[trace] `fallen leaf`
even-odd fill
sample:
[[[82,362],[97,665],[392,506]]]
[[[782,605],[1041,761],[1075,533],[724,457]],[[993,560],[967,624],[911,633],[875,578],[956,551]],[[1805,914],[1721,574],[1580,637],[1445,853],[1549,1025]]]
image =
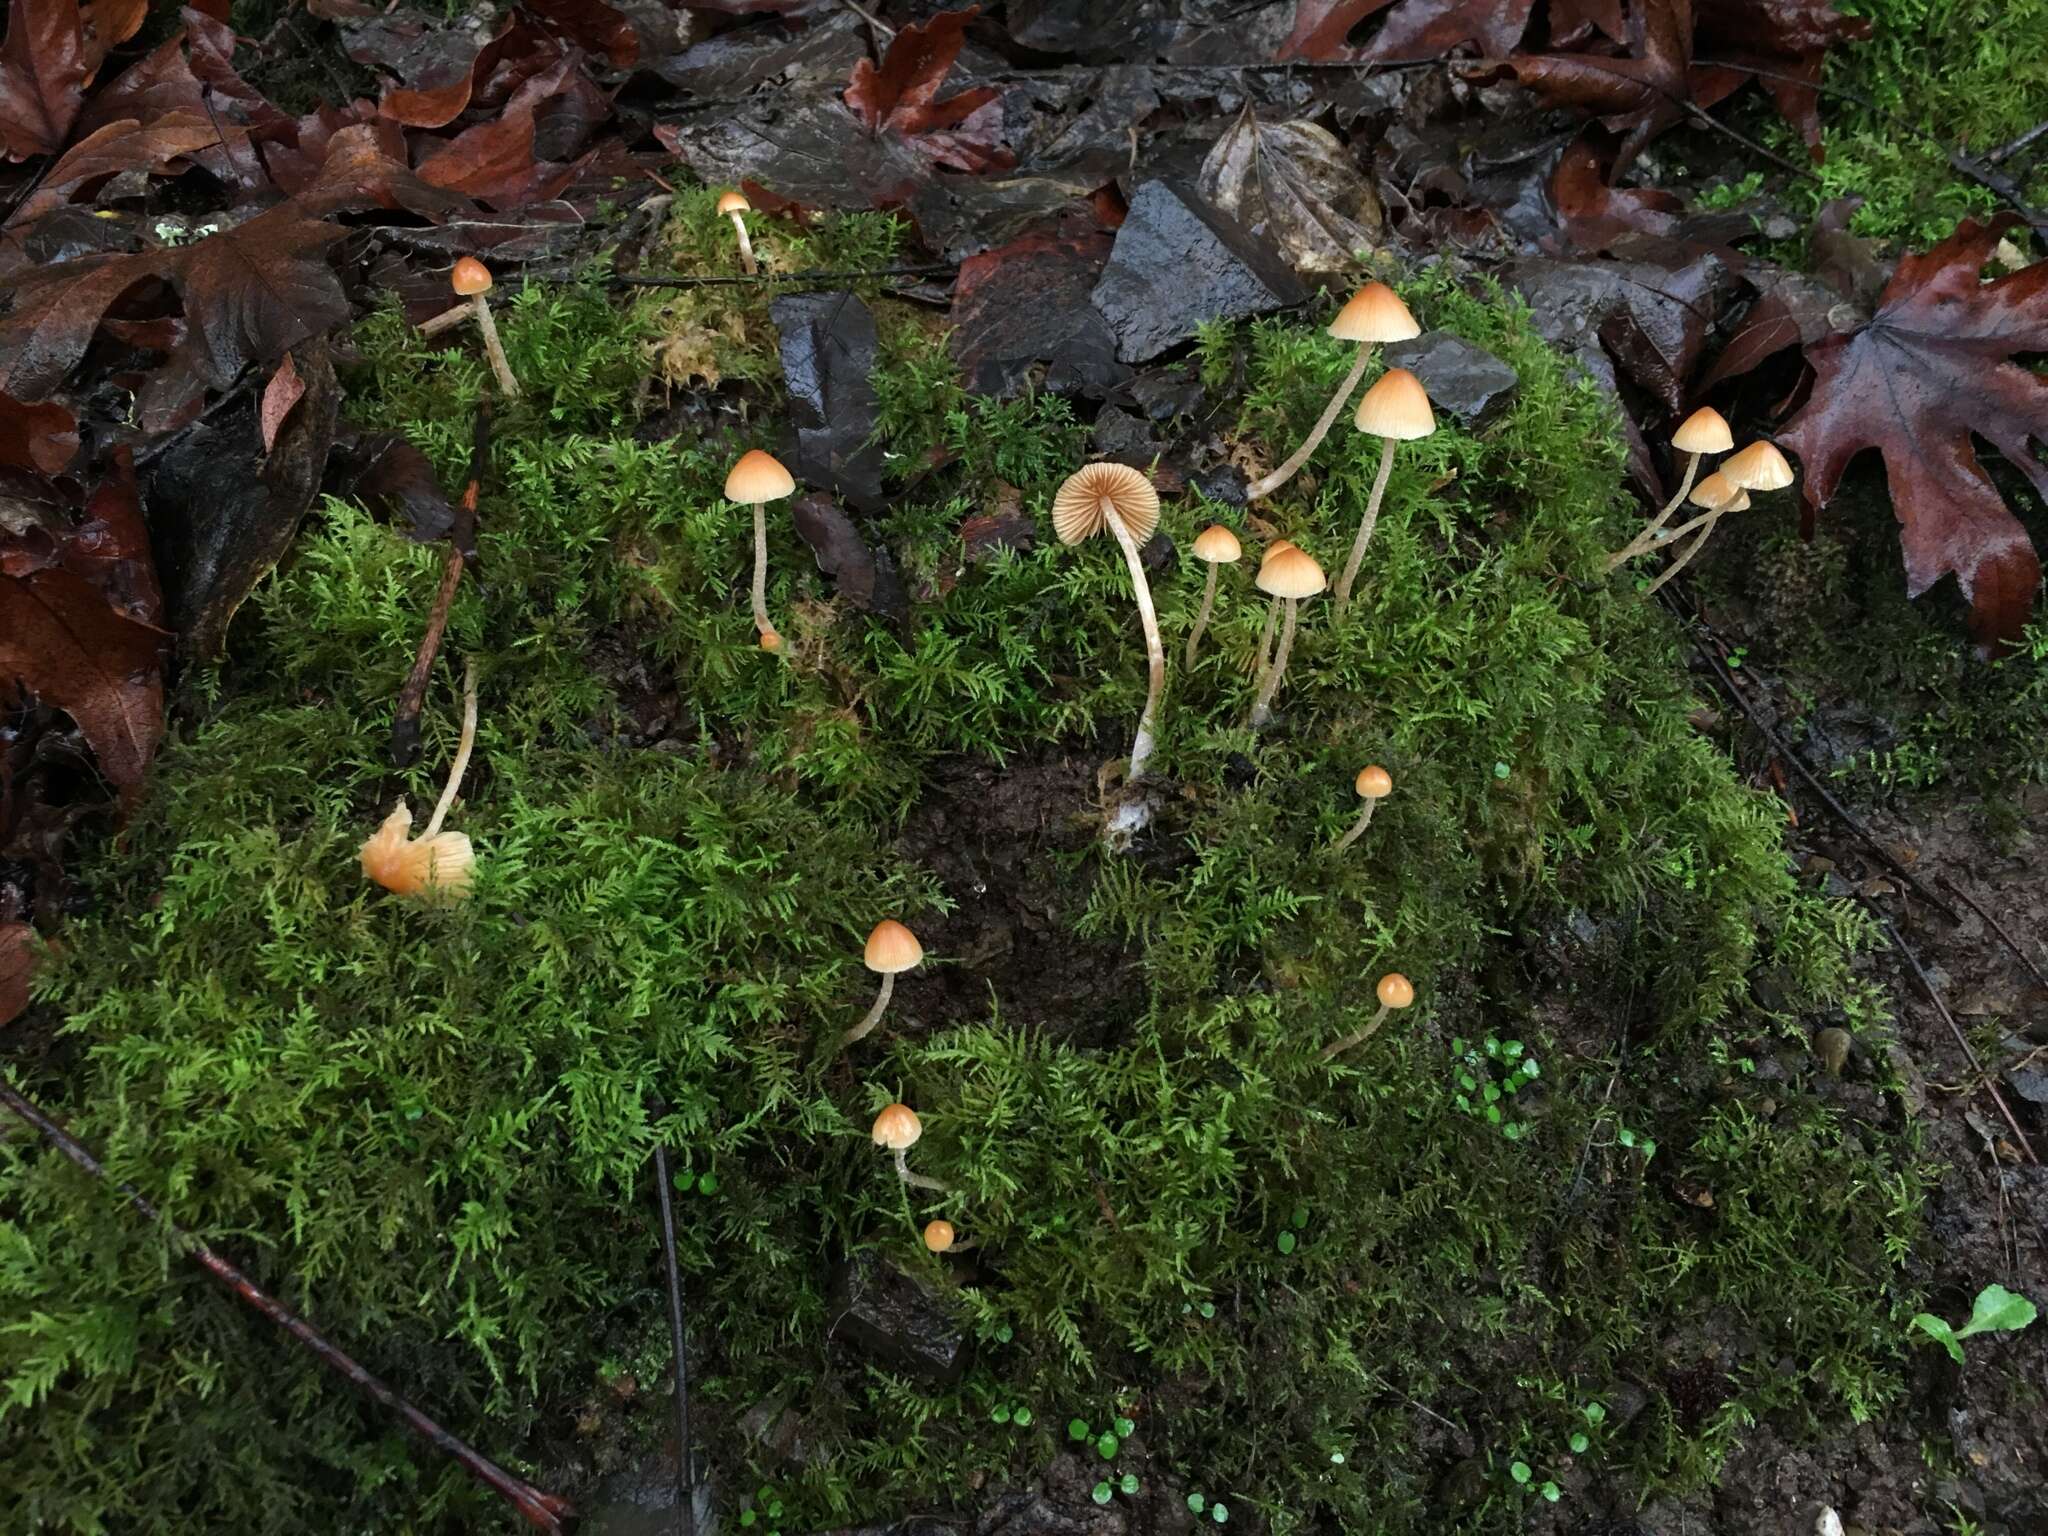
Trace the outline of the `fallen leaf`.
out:
[[[1515,54],[1506,62],[1519,81],[1555,103],[1575,108],[1596,117],[1609,131],[1623,136],[1612,174],[1619,177],[1651,138],[1687,116],[1692,99],[1689,76],[1693,37],[1691,0],[1641,0],[1629,7],[1626,24],[1628,57],[1615,57],[1600,53]]]
[[[407,439],[395,432],[345,434],[336,439],[329,465],[327,489],[330,494],[360,501],[374,514],[403,521],[412,538],[423,543],[449,537],[456,525],[455,513],[427,456]],[[465,559],[475,561],[475,550],[464,549]]]
[[[522,9],[542,19],[550,29],[569,42],[589,52],[604,55],[613,69],[628,70],[638,62],[641,50],[641,36],[627,16],[602,0],[522,0]]]
[[[1729,70],[1702,65],[1694,77],[1694,94],[1703,105],[1713,105],[1753,79],[1771,98],[1781,114],[1801,136],[1816,164],[1824,159],[1818,91],[1827,51],[1839,42],[1867,40],[1873,28],[1869,19],[1841,14],[1828,0],[1700,0],[1695,54],[1737,66]]]
[[[879,405],[872,381],[878,345],[874,317],[858,296],[845,292],[787,294],[772,302],[769,314],[779,333],[779,348],[796,440],[788,467],[799,481],[834,489],[863,511],[880,511],[885,504],[881,481],[882,455],[874,434]]]
[[[291,353],[287,351],[282,362],[265,387],[259,418],[259,427],[262,444],[266,454],[273,448],[279,429],[290,412],[305,394],[305,385],[299,374]]]
[[[1534,8],[1534,0],[1379,0],[1298,0],[1293,29],[1277,57],[1321,61],[1356,59],[1417,60],[1430,59],[1470,43],[1487,57],[1501,57],[1519,46]],[[1346,40],[1353,28],[1392,5],[1396,6],[1368,44],[1352,48]]]
[[[948,346],[971,393],[1006,398],[1025,385],[1037,364],[1047,364],[1043,387],[1052,393],[1101,395],[1129,376],[1130,369],[1116,359],[1116,339],[1092,301],[1092,293],[1113,246],[1110,233],[1072,218],[970,257],[962,263],[954,285]]]
[[[1262,123],[1249,100],[1234,122],[1215,143],[1201,167],[1197,188],[1207,200],[1254,233],[1277,241],[1293,266],[1303,271],[1341,271],[1351,268],[1377,245],[1384,233],[1384,215],[1371,181],[1351,152],[1326,129],[1310,121]]]
[[[31,470],[50,477],[64,472],[76,455],[79,444],[76,418],[68,408],[52,402],[30,405],[0,394],[0,465]]]
[[[29,1003],[29,984],[33,959],[33,931],[27,923],[17,922],[0,923],[0,1027],[5,1027],[26,1011]]]
[[[968,23],[979,13],[978,5],[961,10],[941,12],[922,23],[903,26],[892,39],[879,68],[865,57],[856,63],[843,97],[870,135],[892,134],[906,141],[928,161],[974,174],[1007,168],[1015,163],[1014,156],[1000,144],[1001,114],[998,90],[985,86],[962,91],[942,101],[937,96],[962,47]]]
[[[794,499],[791,509],[793,525],[812,551],[820,571],[833,579],[838,594],[858,609],[900,624],[909,616],[908,596],[887,549],[871,549],[852,521],[831,496],[809,492]]]
[[[9,159],[18,160],[57,152],[65,145],[83,104],[84,94],[110,49],[137,31],[147,13],[147,0],[100,0],[81,6],[77,0],[10,0],[6,36],[0,43],[0,140]]]
[[[1803,462],[1806,503],[1817,512],[1831,501],[1849,461],[1866,448],[1881,452],[1905,556],[1908,595],[1916,597],[1944,575],[1953,574],[1971,604],[1970,627],[1981,647],[2016,641],[2032,609],[2041,577],[2040,555],[1978,461],[1972,435],[1986,439],[2048,496],[2048,469],[2034,449],[2048,442],[2048,381],[2014,358],[2048,350],[2048,261],[1983,283],[1979,275],[2002,234],[2018,221],[2008,214],[1982,225],[1968,220],[1931,252],[1904,256],[1867,325],[1809,346],[1804,357],[1816,376],[1808,402],[1779,438]]]
[[[220,144],[214,126],[202,118],[180,112],[164,114],[146,127],[134,119],[120,119],[96,130],[66,151],[7,220],[9,227],[28,225],[81,193],[88,193],[107,178],[133,170],[155,175],[171,174],[179,161]]]

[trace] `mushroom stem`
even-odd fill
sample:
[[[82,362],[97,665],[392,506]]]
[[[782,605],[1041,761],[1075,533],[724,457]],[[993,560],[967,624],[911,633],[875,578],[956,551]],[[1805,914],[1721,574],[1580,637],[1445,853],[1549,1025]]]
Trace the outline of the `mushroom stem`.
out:
[[[1147,647],[1149,677],[1146,703],[1138,725],[1126,781],[1140,778],[1155,747],[1156,724],[1165,685],[1166,665],[1156,613],[1137,545],[1119,514],[1105,506],[1105,519],[1123,551],[1132,581]]]
[[[1321,1059],[1326,1061],[1368,1040],[1376,1033],[1392,1010],[1388,1005],[1382,1004],[1367,1025],[1350,1035],[1328,1045],[1321,1051]]]
[[[873,1005],[864,1018],[855,1026],[846,1032],[842,1039],[842,1048],[851,1046],[870,1034],[880,1021],[892,996],[893,986],[893,973],[882,974],[880,989]]]
[[[1270,664],[1272,647],[1281,606],[1281,599],[1276,596],[1270,600],[1265,620],[1262,629],[1254,669],[1255,674],[1262,674]]]
[[[1676,493],[1660,511],[1654,520],[1647,525],[1621,550],[1610,556],[1605,569],[1610,572],[1631,558],[1646,551],[1659,542],[1656,536],[1682,504],[1692,488],[1704,453],[1694,453],[1689,456],[1687,467]]]
[[[1332,855],[1340,854],[1350,847],[1366,831],[1379,803],[1377,799],[1368,799],[1355,823],[1340,839],[1331,850]]]
[[[455,800],[471,757],[478,721],[478,702],[476,665],[473,657],[466,662],[464,689],[464,714],[457,752],[451,766],[447,782],[431,817],[419,840],[428,841],[438,834]]]
[[[1296,474],[1325,437],[1348,399],[1360,381],[1370,358],[1371,347],[1361,344],[1351,367],[1307,438],[1279,467],[1247,487],[1247,500],[1254,500],[1268,496]]]
[[[754,557],[751,592],[753,612],[762,649],[773,651],[780,648],[781,638],[768,617],[765,599],[767,559],[767,540],[764,505],[757,501],[753,507]]]
[[[1699,528],[1698,534],[1691,543],[1648,588],[1645,595],[1653,594],[1682,570],[1697,554],[1710,537],[1724,511],[1716,510],[1694,519],[1675,531],[1672,536],[1673,543],[1695,528]]]
[[[1195,665],[1199,643],[1208,625],[1218,584],[1218,564],[1211,562],[1207,568],[1207,576],[1203,598],[1199,608],[1196,620],[1185,647],[1184,664],[1190,670]]]
[[[1395,438],[1385,438],[1381,461],[1359,529],[1334,595],[1337,613],[1341,617],[1346,607],[1367,547],[1374,531],[1386,488],[1389,482],[1396,444]]]
[[[735,208],[729,215],[737,232],[739,257],[742,270],[747,276],[757,275],[758,268],[751,244],[750,237],[741,212]]]
[[[473,318],[475,307],[475,299],[464,299],[463,301],[419,324],[415,331],[420,338],[430,338],[457,327]]]
[[[907,1185],[943,1193],[950,1193],[950,1187],[942,1182],[923,1175],[912,1172],[907,1165],[906,1149],[896,1148],[894,1152],[895,1166],[903,1183]]]
[[[475,318],[483,340],[485,350],[496,377],[501,392],[507,400],[519,398],[521,391],[507,361],[491,311],[484,295],[480,293],[473,298]]]
[[[1296,629],[1298,601],[1289,597],[1285,602],[1285,615],[1282,623],[1277,651],[1257,695],[1251,712],[1250,723],[1254,728],[1262,726],[1270,719],[1272,701],[1277,693],[1290,653]]]

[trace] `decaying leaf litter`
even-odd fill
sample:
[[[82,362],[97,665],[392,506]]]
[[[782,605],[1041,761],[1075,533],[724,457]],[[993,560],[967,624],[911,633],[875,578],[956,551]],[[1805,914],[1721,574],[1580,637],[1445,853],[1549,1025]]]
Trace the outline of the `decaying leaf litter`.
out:
[[[1842,234],[1848,208],[1821,210],[1806,271],[1785,269],[1742,207],[1701,212],[1694,187],[1644,174],[1645,155],[1680,133],[1773,166],[1739,93],[1765,96],[1816,160],[1822,150],[1824,60],[1869,28],[1824,6],[1721,0],[1610,6],[1275,3],[1226,17],[1137,6],[1115,32],[1063,5],[889,14],[842,6],[528,4],[457,18],[320,3],[246,38],[206,7],[151,22],[143,6],[15,0],[0,78],[9,177],[0,344],[7,516],[0,526],[0,681],[7,707],[0,785],[0,1012],[24,1013],[35,959],[92,900],[71,873],[145,803],[165,725],[204,720],[203,669],[235,666],[235,617],[292,554],[323,489],[368,505],[420,540],[452,539],[450,602],[478,549],[418,444],[347,420],[351,321],[393,302],[416,324],[450,309],[450,266],[481,259],[500,294],[545,293],[589,266],[623,285],[730,281],[740,269],[667,271],[660,222],[695,183],[742,188],[752,207],[788,421],[768,434],[804,487],[788,514],[838,602],[907,634],[984,559],[1011,560],[1048,541],[1000,479],[959,524],[966,560],[904,573],[879,520],[898,495],[974,463],[973,442],[941,433],[913,464],[894,463],[879,372],[899,346],[897,305],[938,318],[971,398],[1071,403],[1096,452],[1171,496],[1196,497],[1278,555],[1301,513],[1245,493],[1293,445],[1234,431],[1213,364],[1243,387],[1248,352],[1214,349],[1218,326],[1271,314],[1314,325],[1363,278],[1432,268],[1467,286],[1495,277],[1529,304],[1534,327],[1621,406],[1632,482],[1655,509],[1678,482],[1672,429],[1711,394],[1745,430],[1775,436],[1796,460],[1809,523],[1836,498],[1849,458],[1870,447],[1883,456],[1913,596],[1953,574],[1984,656],[2024,654],[2040,573],[2021,478],[2040,488],[2042,291],[2025,201],[1895,265]],[[1187,1475],[1163,1445],[1115,1482],[1024,1452],[1011,1468],[1024,1493],[962,1497],[981,1520],[1050,1522],[1124,1501],[1139,1522]],[[1483,431],[1519,381],[1470,339],[1436,330],[1385,347],[1464,428]],[[690,367],[665,431],[712,445],[747,442],[776,410],[755,381]],[[1985,1139],[2013,1265],[2042,1241],[2038,1191],[2014,1186],[2036,1100],[2008,1078]],[[780,245],[838,209],[893,212],[910,245],[815,280],[781,259]],[[260,84],[310,38],[353,94],[281,108]],[[1441,1451],[1444,1507],[1484,1519],[1493,1499],[1456,1486],[1494,1455],[1464,1431]],[[1312,591],[1267,584],[1287,625],[1251,713],[1264,716]],[[1048,916],[1023,906],[957,962],[987,968]],[[1129,549],[1130,580],[1145,593],[1178,558],[1165,532]],[[820,667],[829,613],[795,615],[791,665]],[[1514,1458],[1503,1486],[1551,1503],[1562,1487]],[[1285,1525],[1285,1506],[1244,1495],[1231,1518]],[[1981,1506],[2008,1495],[1963,1441]],[[1133,805],[1144,763],[1120,789],[1107,762],[1103,803]],[[1119,987],[1096,1048],[1131,1028]],[[1205,1518],[1225,1501],[1194,1488],[1174,1507]],[[721,1477],[755,1453],[698,1447]],[[1728,652],[1711,609],[1692,608],[1710,647]],[[1088,664],[1137,671],[1134,644]],[[1679,1177],[1679,1198],[1712,1208],[1712,1191]],[[1117,1192],[1090,1192],[1115,1232]],[[1481,129],[1510,154],[1467,148]]]

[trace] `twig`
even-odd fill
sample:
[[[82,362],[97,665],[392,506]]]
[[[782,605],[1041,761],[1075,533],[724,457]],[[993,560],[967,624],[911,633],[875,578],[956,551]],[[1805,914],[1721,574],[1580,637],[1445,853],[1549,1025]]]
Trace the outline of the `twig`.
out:
[[[414,1432],[462,1465],[469,1473],[504,1498],[536,1529],[559,1535],[575,1512],[569,1501],[537,1489],[503,1469],[445,1429],[337,1347],[309,1323],[256,1286],[241,1270],[170,1220],[136,1189],[111,1177],[92,1152],[0,1078],[0,1102],[79,1168],[118,1191],[133,1209],[168,1235],[174,1246],[205,1268],[220,1284],[291,1335],[370,1398],[399,1415]]]
[[[427,686],[466,561],[465,550],[474,549],[475,524],[481,481],[488,467],[491,412],[488,400],[479,401],[474,428],[469,476],[458,502],[441,583],[412,669],[400,693],[391,733],[391,754],[395,766],[403,770],[417,759],[420,748],[420,718]]]
[[[2044,120],[2007,143],[1987,152],[1983,159],[1989,164],[1998,165],[2015,155],[2021,153],[2048,134],[2048,118]]]
[[[752,275],[718,274],[695,275],[689,274],[652,275],[614,273],[609,280],[623,286],[677,288],[788,282],[844,281],[899,276],[952,274],[958,271],[959,263],[929,263],[860,270],[825,270],[788,273],[760,273]]]
[[[677,1498],[682,1536],[694,1536],[694,1468],[692,1456],[688,1380],[688,1359],[681,1280],[676,1251],[675,1228],[671,1196],[671,1177],[665,1143],[657,1141],[653,1152],[659,1198],[663,1247],[667,1276],[668,1305],[674,1370],[674,1397],[678,1434]]]
[[[1963,888],[1945,873],[1939,877],[1941,883],[1978,915],[2007,946],[2040,986],[2048,989],[2048,976],[1999,921]]]
[[[854,0],[841,0],[845,5],[872,28],[892,40],[897,34],[896,28],[880,19],[865,7]]]

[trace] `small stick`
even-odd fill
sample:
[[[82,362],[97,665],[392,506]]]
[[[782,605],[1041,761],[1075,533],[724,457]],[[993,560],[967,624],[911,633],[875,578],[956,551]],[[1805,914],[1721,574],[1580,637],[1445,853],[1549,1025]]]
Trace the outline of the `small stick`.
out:
[[[376,1402],[397,1414],[416,1434],[462,1465],[470,1474],[504,1498],[536,1529],[561,1536],[575,1512],[569,1501],[537,1489],[503,1469],[445,1429],[327,1339],[319,1330],[256,1286],[241,1270],[170,1220],[134,1187],[110,1178],[96,1155],[0,1078],[0,1102],[79,1168],[118,1191],[132,1208],[167,1234],[175,1247],[206,1269],[222,1286],[298,1340],[318,1358]]]
[[[678,1431],[678,1462],[677,1495],[683,1536],[694,1536],[694,1467],[692,1458],[688,1381],[688,1361],[680,1271],[677,1258],[675,1232],[671,1198],[671,1179],[665,1143],[655,1142],[654,1157],[660,1208],[663,1248],[667,1274],[668,1305],[675,1378],[675,1403]]]
[[[437,656],[454,597],[467,562],[463,551],[474,546],[475,522],[481,482],[488,465],[491,417],[489,401],[480,401],[474,428],[469,476],[459,501],[442,578],[413,667],[400,693],[392,728],[391,753],[395,766],[402,770],[417,759],[420,747],[420,718],[431,671]]]
[[[927,263],[868,269],[836,270],[817,270],[798,272],[765,272],[752,275],[716,274],[655,274],[621,273],[612,274],[609,281],[624,286],[681,288],[779,282],[838,282],[900,276],[929,276],[958,273],[958,263]]]
[[[2016,956],[2038,985],[2048,989],[2048,977],[2001,923],[1973,897],[1947,874],[1939,876],[1940,883],[1954,894],[1982,919]]]
[[[470,298],[420,323],[416,328],[417,337],[429,339],[446,331],[454,329],[471,320],[475,313],[475,302]]]

